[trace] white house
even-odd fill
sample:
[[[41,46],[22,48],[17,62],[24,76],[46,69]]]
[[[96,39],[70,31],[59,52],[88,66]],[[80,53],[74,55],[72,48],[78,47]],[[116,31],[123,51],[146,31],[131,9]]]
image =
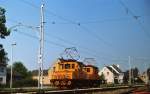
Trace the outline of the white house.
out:
[[[124,74],[123,73],[119,67],[120,66],[112,65],[110,66],[105,66],[99,73],[99,75],[102,75],[103,74],[105,78],[106,82],[111,84],[112,83],[121,83],[119,84],[123,83],[123,78]]]
[[[0,84],[6,84],[6,64],[4,64],[0,62]]]

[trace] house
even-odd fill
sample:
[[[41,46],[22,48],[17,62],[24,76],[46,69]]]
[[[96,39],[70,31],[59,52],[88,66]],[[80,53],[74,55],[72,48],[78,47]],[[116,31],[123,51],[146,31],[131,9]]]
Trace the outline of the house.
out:
[[[0,62],[0,84],[6,84],[6,64]]]
[[[48,75],[48,70],[43,70],[43,85],[47,86],[50,85],[50,79]],[[34,80],[38,80],[38,70],[33,70],[32,73],[32,79]]]
[[[143,72],[140,76],[139,74],[139,77],[143,82],[147,84],[148,83],[150,82],[149,78],[147,74],[147,72]]]
[[[111,84],[115,83],[118,84],[119,82],[119,84],[123,83],[123,78],[124,74],[119,67],[119,65],[114,65],[114,64],[110,66],[105,66],[99,73],[99,75],[104,75],[104,77],[106,81],[106,83]]]

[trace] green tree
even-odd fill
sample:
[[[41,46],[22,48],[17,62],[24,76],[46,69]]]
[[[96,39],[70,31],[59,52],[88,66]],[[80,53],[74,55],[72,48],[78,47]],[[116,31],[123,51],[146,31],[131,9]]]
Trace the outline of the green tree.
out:
[[[0,7],[0,38],[2,39],[6,39],[4,38],[10,34],[10,30],[7,30],[7,28],[5,24],[6,23],[5,12],[6,12],[4,8]],[[1,64],[5,64],[6,65],[8,61],[7,54],[4,49],[2,44],[0,44],[0,62]]]
[[[0,38],[4,38],[3,39],[10,34],[10,30],[8,30],[5,24],[6,22],[5,12],[6,12],[4,8],[0,7]]]
[[[0,44],[0,63],[6,65],[7,65],[7,63],[9,59],[7,58],[7,54],[4,49],[3,47],[4,46]]]
[[[20,62],[15,62],[13,65],[13,72],[20,75],[21,77],[26,78],[28,76],[28,72],[27,68],[23,65],[23,63],[19,61]]]
[[[105,80],[105,77],[103,73],[100,75],[100,79],[102,80]]]
[[[123,82],[127,84],[129,81],[129,70],[126,70],[128,71],[124,72]]]
[[[134,82],[140,81],[139,80],[139,76],[138,78],[139,72],[139,71],[137,67],[134,68],[131,69],[131,71],[130,69],[132,77],[131,81]],[[129,71],[128,69],[125,73],[124,71],[124,79],[123,77],[124,83],[128,83],[129,81]]]
[[[136,67],[132,69],[132,74],[134,78],[138,77],[139,73],[139,71],[137,67]]]
[[[150,80],[150,66],[147,70],[148,79]]]
[[[14,81],[14,82],[13,86],[16,87],[24,87],[29,86],[27,87],[32,86],[37,86],[37,80],[33,80],[32,77],[31,71],[27,71],[29,70],[24,66],[22,62],[15,62],[13,65],[13,72],[14,78],[13,77]],[[18,78],[15,77],[17,76],[18,77],[19,75],[19,81]]]
[[[100,75],[100,79],[102,82],[103,85],[105,82],[105,75],[103,73]]]

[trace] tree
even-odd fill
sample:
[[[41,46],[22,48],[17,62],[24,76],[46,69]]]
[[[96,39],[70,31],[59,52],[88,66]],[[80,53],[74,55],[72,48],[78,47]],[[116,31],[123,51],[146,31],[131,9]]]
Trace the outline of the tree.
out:
[[[27,71],[29,70],[24,66],[22,62],[18,61],[20,62],[14,62],[13,67],[12,65],[13,69],[13,87],[24,87],[29,86],[27,87],[32,86],[37,86],[37,80],[33,80],[32,77],[31,71]],[[10,80],[10,67],[7,67],[7,82],[11,81]]]
[[[24,66],[22,62],[15,62],[13,65],[13,73],[19,74],[21,77],[26,78],[28,75],[28,71],[26,67]]]
[[[131,70],[132,79],[130,80],[133,82],[139,81],[136,79],[138,79],[139,71],[137,67],[133,68]],[[129,71],[128,69],[125,73],[124,71],[124,79],[123,77],[124,83],[128,83],[129,81]]]
[[[133,77],[136,78],[138,77],[139,71],[137,67],[136,67],[131,70],[132,72]]]
[[[100,75],[100,79],[102,82],[103,85],[105,82],[105,75],[103,73]]]
[[[4,38],[3,39],[10,34],[10,30],[8,30],[5,24],[6,22],[5,12],[6,12],[4,8],[0,7],[0,38]]]
[[[7,27],[5,25],[6,22],[5,13],[6,12],[4,8],[0,7],[0,38],[4,39],[6,35],[7,37],[10,33],[10,30],[7,30]],[[0,44],[0,62],[1,64],[5,64],[6,65],[8,61],[7,54],[4,49],[2,44]]]
[[[7,63],[9,59],[7,58],[7,54],[4,49],[3,47],[4,46],[0,44],[0,64],[1,64],[7,65]]]
[[[150,66],[147,70],[148,79],[150,80]]]
[[[123,82],[127,84],[129,80],[129,70],[125,71],[127,72],[124,72]]]
[[[102,80],[105,80],[105,77],[103,73],[100,75],[100,79]]]

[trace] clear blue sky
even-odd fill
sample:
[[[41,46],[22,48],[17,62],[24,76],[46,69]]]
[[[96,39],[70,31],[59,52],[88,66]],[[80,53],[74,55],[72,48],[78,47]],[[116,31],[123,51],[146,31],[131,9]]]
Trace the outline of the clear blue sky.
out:
[[[131,56],[131,61],[132,67],[138,67],[142,70],[150,65],[150,10],[150,0],[122,0],[122,2],[119,0],[45,0],[45,40],[49,41],[45,43],[44,67],[45,68],[49,68],[53,63],[60,55],[64,51],[65,47],[76,47],[78,50],[82,58],[95,58],[96,62],[95,65],[101,68],[105,65],[115,64],[119,64],[121,68],[125,70],[128,69],[128,56]],[[22,61],[26,67],[30,70],[36,69],[37,67],[38,42],[38,40],[24,34],[25,33],[32,35],[33,36],[38,36],[38,32],[36,30],[30,29],[26,27],[17,27],[18,32],[12,32],[11,35],[4,40],[1,39],[0,41],[5,47],[10,59],[11,51],[11,45],[14,41],[18,44],[14,49],[14,61]],[[0,0],[0,6],[6,9],[7,26],[10,28],[20,22],[25,25],[38,26],[40,22],[40,10],[41,0]],[[21,34],[20,32],[25,32]]]

